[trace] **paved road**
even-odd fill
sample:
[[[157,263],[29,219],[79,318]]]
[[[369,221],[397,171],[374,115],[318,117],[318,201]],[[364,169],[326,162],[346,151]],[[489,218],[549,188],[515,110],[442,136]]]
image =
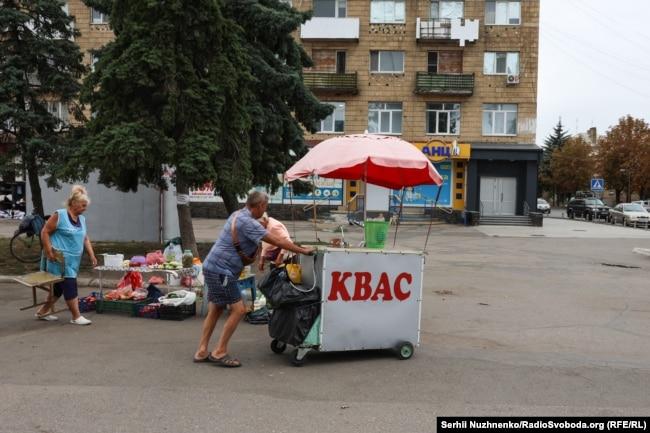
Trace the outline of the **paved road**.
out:
[[[245,364],[242,369],[230,370],[190,362],[202,322],[197,319],[169,322],[90,314],[94,325],[84,328],[63,323],[36,322],[28,312],[18,312],[18,306],[28,300],[26,290],[11,284],[0,284],[0,432],[178,432],[193,431],[291,432],[308,430],[323,432],[432,432],[438,415],[647,415],[650,411],[650,299],[648,288],[650,259],[631,252],[648,239],[585,235],[572,229],[575,222],[558,225],[545,236],[521,235],[486,235],[482,229],[434,225],[426,265],[420,347],[410,361],[398,361],[389,351],[310,355],[304,368],[291,368],[288,357],[271,354],[266,327],[242,323],[231,349]],[[400,229],[399,248],[422,248],[427,228],[410,226]],[[354,228],[347,234],[351,240],[361,236]]]

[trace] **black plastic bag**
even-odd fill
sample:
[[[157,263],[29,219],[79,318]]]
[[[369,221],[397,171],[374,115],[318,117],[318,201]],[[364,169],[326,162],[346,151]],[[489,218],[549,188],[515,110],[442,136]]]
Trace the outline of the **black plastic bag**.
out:
[[[320,301],[320,288],[314,287],[311,291],[309,287],[303,288],[299,285],[297,290],[289,280],[285,267],[280,267],[271,270],[263,280],[259,283],[258,288],[265,296],[269,307],[276,308],[294,304]]]
[[[312,304],[292,306],[274,310],[269,323],[269,333],[271,337],[279,341],[295,346],[301,345],[309,332],[320,312],[320,303],[312,303]]]

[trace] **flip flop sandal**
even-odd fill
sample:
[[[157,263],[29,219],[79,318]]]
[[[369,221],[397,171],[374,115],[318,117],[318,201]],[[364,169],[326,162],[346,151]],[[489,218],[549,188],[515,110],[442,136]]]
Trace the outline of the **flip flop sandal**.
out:
[[[229,355],[224,355],[223,357],[219,358],[214,357],[210,354],[208,358],[210,362],[218,366],[226,368],[236,368],[242,366],[241,362],[236,358],[234,358]]]
[[[193,357],[193,362],[196,363],[205,363],[210,361],[209,358],[209,356],[207,356],[203,358],[199,358]]]

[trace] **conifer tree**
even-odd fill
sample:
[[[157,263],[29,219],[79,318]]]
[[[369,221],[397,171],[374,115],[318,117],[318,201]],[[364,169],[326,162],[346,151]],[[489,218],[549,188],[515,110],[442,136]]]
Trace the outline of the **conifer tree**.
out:
[[[123,191],[136,190],[139,184],[166,187],[165,175],[169,172],[178,192],[177,208],[183,245],[197,253],[188,200],[189,188],[213,180],[237,194],[246,193],[252,181],[248,132],[251,123],[245,106],[252,95],[250,91],[252,77],[248,71],[248,62],[236,24],[223,17],[220,2],[216,0],[170,0],[163,2],[116,0],[106,9],[108,2],[87,2],[92,6],[108,12],[115,39],[99,51],[95,71],[86,78],[81,100],[92,108],[93,115],[88,121],[81,148],[72,164],[82,166],[84,174],[99,168],[99,182]]]
[[[0,133],[13,142],[8,155],[3,158],[4,168],[18,158],[23,170],[27,173],[33,208],[39,214],[44,215],[41,187],[38,180],[40,175],[49,175],[48,184],[56,185],[56,177],[51,175],[69,150],[69,127],[66,120],[73,117],[69,112],[77,112],[78,108],[74,101],[80,89],[79,80],[85,69],[82,63],[82,55],[73,40],[78,33],[71,25],[72,19],[64,9],[64,2],[57,0],[4,0],[0,9]]]

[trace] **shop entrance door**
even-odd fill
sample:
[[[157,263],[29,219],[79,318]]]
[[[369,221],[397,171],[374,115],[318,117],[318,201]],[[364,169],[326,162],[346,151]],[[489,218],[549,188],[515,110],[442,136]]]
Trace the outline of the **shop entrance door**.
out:
[[[515,215],[516,207],[516,178],[486,177],[481,177],[480,186],[480,193],[481,211],[482,215],[490,216],[509,215]]]

